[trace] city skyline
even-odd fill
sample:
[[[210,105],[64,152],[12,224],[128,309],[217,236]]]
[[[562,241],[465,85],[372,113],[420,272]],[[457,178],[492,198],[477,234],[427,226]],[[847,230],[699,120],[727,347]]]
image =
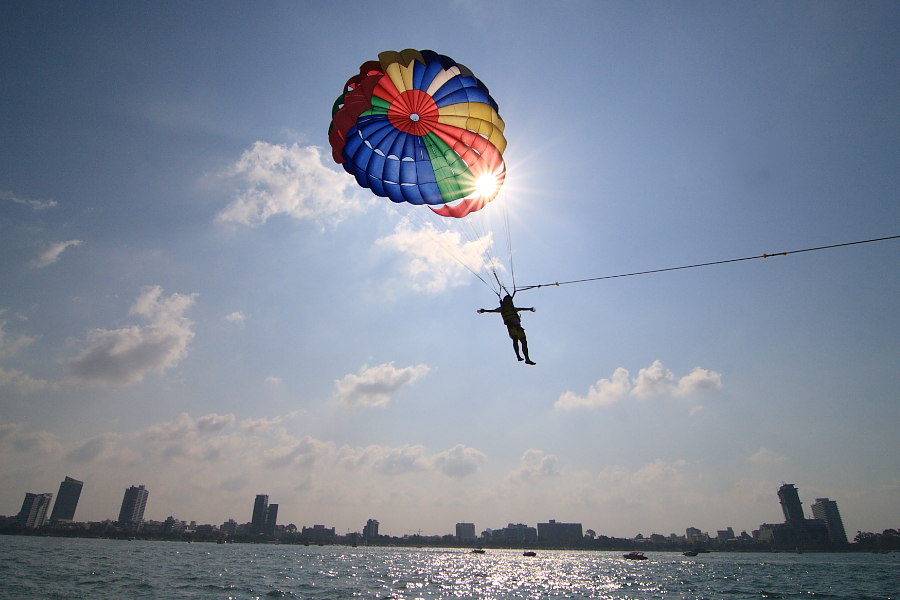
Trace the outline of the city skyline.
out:
[[[0,415],[0,509],[15,515],[25,492],[55,492],[65,474],[84,482],[76,520],[115,519],[124,487],[139,483],[152,492],[145,510],[155,519],[179,514],[217,523],[242,514],[260,490],[278,504],[278,521],[357,529],[376,516],[382,532],[453,531],[456,523],[580,522],[618,538],[693,526],[713,531],[782,521],[771,492],[786,480],[801,483],[807,510],[816,497],[837,499],[848,532],[894,528],[900,508],[900,237],[900,35],[900,2],[884,0],[822,3],[588,0],[534,3],[421,0],[411,12],[407,3],[237,2],[66,3],[16,0],[0,5],[5,57],[0,63]],[[440,217],[428,208],[377,196],[335,161],[328,130],[348,80],[382,52],[428,49],[462,64],[488,89],[503,123],[505,180],[495,200],[465,220]],[[501,264],[496,275],[512,288],[529,345],[530,366],[517,361],[501,314],[478,314],[498,306],[484,249]]]
[[[546,542],[555,543],[570,539],[581,539],[584,530],[601,536],[606,534],[589,526],[585,528],[581,522],[565,523],[550,519],[546,523],[539,522],[533,527],[510,521],[507,526],[500,528],[485,527],[480,534],[473,522],[456,522],[454,529],[456,537],[463,542],[480,538],[486,532],[503,531],[508,542],[534,542],[539,536]],[[826,528],[831,542],[839,546],[848,543],[837,501],[817,497],[809,515],[804,514],[798,491],[794,484],[782,484],[776,493],[785,520],[783,526],[801,526],[806,522]],[[232,517],[220,525],[222,532],[228,530],[232,536],[237,526],[246,526],[249,537],[274,537],[277,525],[278,503],[270,503],[268,494],[256,494],[248,521],[236,520]],[[140,529],[143,522],[163,523],[161,519],[144,519],[143,515],[150,492],[143,485],[126,488],[117,522],[121,526]],[[51,523],[50,519],[42,517],[49,509],[53,495],[49,493],[39,494],[27,493],[17,518],[29,528]],[[734,539],[733,526],[716,530],[718,535],[710,536],[708,531],[692,526],[685,526],[686,541],[698,543],[703,539]],[[380,522],[370,517],[360,531],[347,526],[346,531],[367,540],[378,537]],[[315,538],[339,535],[337,528],[319,524],[309,527],[301,523],[297,529]],[[675,531],[664,534],[654,531],[644,535],[641,531],[632,536],[609,536],[631,538],[676,537]],[[59,488],[69,484],[78,484],[78,492],[83,483],[67,476]],[[758,529],[777,528],[782,526],[761,523]],[[70,499],[65,499],[66,509],[74,511]],[[428,533],[427,536],[442,536],[448,533]],[[164,522],[171,522],[175,517],[171,514]],[[773,541],[771,533],[761,537]],[[213,523],[204,523],[216,528],[220,526]],[[745,535],[749,529],[744,528],[741,535]],[[188,519],[176,519],[186,524]],[[199,523],[198,519],[189,519],[193,523]]]

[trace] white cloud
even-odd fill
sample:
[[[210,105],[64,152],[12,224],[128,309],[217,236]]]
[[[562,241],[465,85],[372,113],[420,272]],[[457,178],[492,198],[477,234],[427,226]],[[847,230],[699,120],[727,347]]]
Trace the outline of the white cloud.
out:
[[[47,456],[58,453],[62,448],[53,434],[45,431],[40,431],[31,433],[17,433],[13,436],[12,440],[14,448],[18,451],[27,454]]]
[[[631,395],[641,398],[645,398],[660,395],[670,391],[674,388],[674,376],[671,371],[665,369],[658,359],[652,363],[650,367],[640,369],[638,375],[634,380],[634,386],[631,391]]]
[[[409,283],[415,291],[437,294],[449,288],[470,283],[470,271],[477,273],[485,272],[488,264],[484,251],[492,245],[490,233],[473,241],[463,241],[458,231],[439,231],[432,223],[423,222],[418,229],[412,229],[407,220],[397,225],[393,233],[377,240],[375,244],[401,253],[405,257],[404,273]]]
[[[294,218],[337,223],[351,213],[361,211],[364,205],[360,201],[346,197],[347,191],[356,188],[356,182],[350,175],[330,169],[323,163],[320,149],[312,146],[282,145],[256,141],[227,172],[228,176],[237,181],[239,189],[232,201],[215,219],[220,222],[231,222],[251,226],[260,225],[275,215],[286,215]]]
[[[673,391],[673,395],[680,396],[687,395],[699,391],[722,389],[721,374],[697,367],[692,370],[690,374],[680,379],[676,387]]]
[[[183,413],[174,421],[166,422],[151,426],[142,434],[146,439],[165,440],[174,440],[195,439],[199,437],[214,435],[233,425],[235,418],[233,414],[221,415],[213,413],[194,419],[187,413]]]
[[[435,469],[450,477],[461,478],[476,473],[480,465],[484,463],[487,457],[481,452],[472,448],[459,444],[453,448],[435,455],[432,462]]]
[[[239,311],[235,311],[225,317],[225,320],[231,323],[234,323],[239,325],[243,325],[243,324],[247,318],[243,313]]]
[[[34,379],[28,374],[16,369],[5,369],[0,366],[0,387],[7,386],[11,386],[17,390],[20,394],[29,394],[39,392],[52,386],[48,381],[41,379]]]
[[[84,243],[80,240],[70,240],[68,241],[55,243],[42,253],[32,262],[33,266],[40,268],[45,267],[58,261],[63,251],[70,247],[76,247]]]
[[[18,204],[28,206],[34,210],[43,210],[57,206],[57,202],[54,200],[37,200],[21,198],[17,196],[10,191],[0,191],[0,199],[8,200]]]
[[[264,379],[265,383],[272,385],[277,385],[281,384],[282,380],[280,377],[276,376],[269,376]]]
[[[629,374],[626,369],[618,367],[610,379],[601,379],[594,385],[590,387],[586,396],[581,397],[570,391],[563,393],[556,402],[554,408],[558,410],[564,410],[585,407],[601,406],[610,404],[627,394],[630,388]]]
[[[333,454],[334,450],[334,442],[324,442],[308,436],[304,436],[300,439],[273,448],[263,453],[262,457],[265,465],[272,468],[303,467],[308,469],[313,467],[316,461],[320,458]]]
[[[392,362],[369,368],[360,375],[348,374],[342,379],[335,382],[335,398],[345,405],[354,406],[383,407],[387,405],[390,400],[391,396],[407,385],[411,384],[419,377],[427,373],[430,369],[424,364],[413,367],[407,367],[400,369],[395,368]]]
[[[642,485],[651,483],[662,480],[669,480],[675,478],[680,474],[677,465],[684,465],[684,461],[676,461],[675,465],[670,465],[658,458],[654,462],[648,464],[631,475],[631,482]]]
[[[5,329],[6,325],[6,320],[0,318],[0,357],[8,357],[16,354],[22,349],[34,342],[34,338],[28,336],[22,335],[12,340],[8,339]],[[0,315],[4,314],[5,310],[0,310]]]
[[[120,438],[114,434],[106,433],[90,439],[82,443],[73,449],[67,454],[67,458],[73,462],[84,463],[90,463],[107,454],[111,447]]]
[[[373,461],[373,469],[377,474],[395,476],[415,472],[424,471],[429,468],[430,462],[424,447],[420,445],[412,446],[406,445],[402,447],[381,449],[380,456]]]
[[[244,431],[249,434],[254,435],[272,434],[281,423],[283,419],[282,417],[275,417],[271,419],[265,418],[264,417],[259,419],[250,419],[242,420],[240,424]]]
[[[76,357],[69,361],[69,367],[74,381],[96,384],[132,384],[142,381],[145,376],[152,372],[161,373],[177,364],[186,354],[188,344],[193,337],[192,322],[183,316],[185,311],[193,305],[196,294],[187,295],[173,294],[166,298],[162,296],[162,289],[157,286],[148,289],[136,299],[128,313],[143,317],[150,321],[148,325],[111,330],[99,329],[91,332],[87,338],[87,347]]]
[[[555,455],[546,455],[541,451],[534,449],[528,449],[520,459],[520,468],[508,474],[506,478],[507,482],[518,484],[531,482],[537,480],[560,476],[558,461]]]
[[[656,360],[647,368],[641,368],[637,376],[629,383],[629,371],[619,366],[610,379],[602,379],[590,388],[585,396],[580,396],[570,391],[561,394],[553,406],[557,411],[608,405],[613,403],[628,394],[641,399],[657,396],[686,396],[695,392],[722,389],[721,374],[697,367],[688,375],[677,380],[672,372],[665,368],[660,361]],[[699,405],[691,410],[691,416],[703,408]]]
[[[776,464],[786,461],[785,457],[773,451],[761,447],[760,450],[754,454],[749,458],[750,462],[761,464]]]

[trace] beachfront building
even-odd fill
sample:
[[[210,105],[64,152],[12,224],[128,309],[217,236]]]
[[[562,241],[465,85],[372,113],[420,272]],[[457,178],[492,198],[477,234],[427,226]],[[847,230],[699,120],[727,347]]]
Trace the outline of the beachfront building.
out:
[[[475,531],[475,525],[472,523],[456,523],[456,537],[459,542],[464,543],[470,543],[476,541],[477,537]]]
[[[63,482],[61,482],[55,503],[50,518],[50,522],[54,523],[62,521],[74,521],[74,516],[83,486],[83,482],[66,476]]]
[[[139,527],[142,523],[149,492],[143,484],[139,486],[132,486],[125,491],[122,502],[118,519],[119,526],[135,526]]]
[[[848,544],[848,540],[836,502],[825,498],[817,498],[815,503],[811,507],[814,517],[825,522],[831,541],[836,544],[840,545],[844,545]]]
[[[44,493],[40,494],[30,493],[26,493],[21,509],[17,517],[19,522],[26,528],[40,528],[44,523],[53,495],[52,493]]]

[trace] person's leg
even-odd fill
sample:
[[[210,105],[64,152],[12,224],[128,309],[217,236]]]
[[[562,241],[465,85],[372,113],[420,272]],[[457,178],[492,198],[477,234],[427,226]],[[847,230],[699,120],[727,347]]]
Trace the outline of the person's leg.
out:
[[[521,357],[520,353],[519,348],[519,343],[518,339],[514,338],[513,338],[512,342],[513,344],[514,350],[518,360],[520,361],[525,360]]]
[[[530,360],[527,344],[527,340],[523,338],[521,341],[522,349],[525,359],[526,364],[532,365],[537,364]]]

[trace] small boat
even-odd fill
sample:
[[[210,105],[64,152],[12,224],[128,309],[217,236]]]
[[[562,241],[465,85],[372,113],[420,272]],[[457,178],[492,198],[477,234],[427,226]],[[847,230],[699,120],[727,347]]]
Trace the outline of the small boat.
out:
[[[472,549],[470,553],[477,554],[484,554],[485,552],[485,550],[481,548],[474,548],[476,549]]]
[[[683,555],[689,557],[696,557],[698,554],[698,552],[690,550],[688,551],[683,552]]]
[[[534,551],[525,551],[524,553],[523,551],[523,556],[528,557],[532,557],[536,556],[536,552]]]
[[[647,557],[643,553],[639,552],[632,552],[623,555],[623,558],[630,560],[647,560]]]

